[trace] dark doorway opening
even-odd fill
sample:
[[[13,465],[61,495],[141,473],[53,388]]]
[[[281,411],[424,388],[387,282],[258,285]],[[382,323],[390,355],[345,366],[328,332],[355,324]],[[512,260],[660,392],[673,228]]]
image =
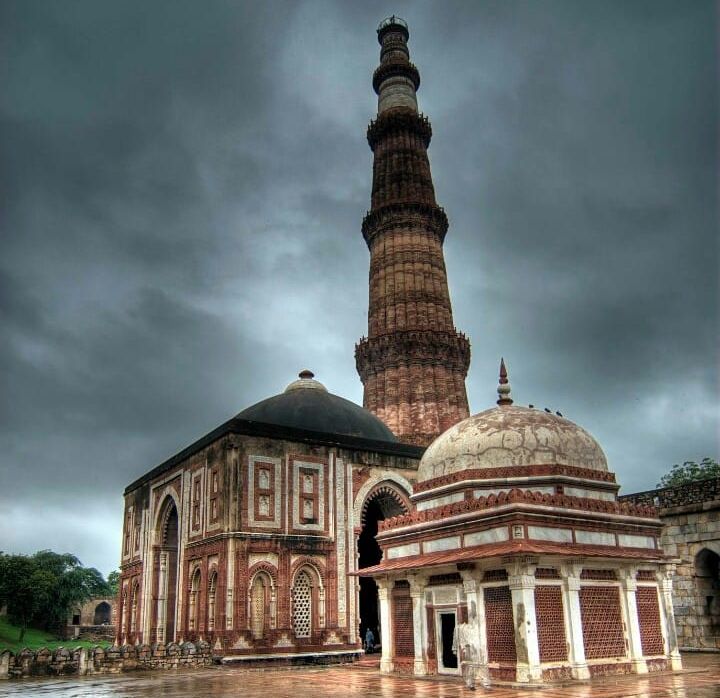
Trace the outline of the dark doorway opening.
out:
[[[102,625],[110,624],[111,618],[111,606],[106,602],[101,602],[95,607],[93,625],[97,626]]]
[[[697,592],[703,608],[703,614],[698,620],[703,629],[703,633],[707,639],[714,642],[715,638],[720,636],[720,556],[706,547],[695,556],[695,575]]]
[[[165,643],[175,640],[175,621],[177,590],[177,568],[179,531],[177,511],[174,502],[166,520],[163,543],[163,548],[167,553],[167,579],[166,612]]]
[[[441,629],[442,655],[442,663],[444,668],[449,669],[456,669],[458,665],[456,652],[453,649],[456,620],[456,616],[454,612],[452,613],[440,613]]]
[[[407,512],[407,507],[402,503],[403,499],[400,494],[385,486],[372,493],[364,508],[362,521],[363,525],[358,541],[358,548],[359,558],[358,565],[360,569],[372,566],[380,563],[382,556],[381,550],[376,540],[379,522],[387,518],[399,515]],[[373,631],[376,645],[380,643],[379,607],[377,585],[373,579],[360,577],[359,605],[360,625],[359,631],[361,640],[365,641],[366,632],[369,627]]]

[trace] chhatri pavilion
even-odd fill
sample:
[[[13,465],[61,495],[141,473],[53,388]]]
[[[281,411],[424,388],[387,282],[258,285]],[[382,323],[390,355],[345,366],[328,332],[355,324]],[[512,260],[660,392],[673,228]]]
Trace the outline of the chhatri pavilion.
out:
[[[496,406],[466,419],[447,430],[430,445],[420,461],[410,512],[380,522],[377,540],[384,554],[381,562],[358,573],[374,578],[379,588],[383,672],[463,674],[486,683],[491,679],[534,682],[617,673],[640,673],[681,667],[675,634],[671,593],[671,566],[658,544],[662,526],[653,508],[617,503],[618,485],[598,442],[585,430],[557,413],[514,405],[503,362]]]

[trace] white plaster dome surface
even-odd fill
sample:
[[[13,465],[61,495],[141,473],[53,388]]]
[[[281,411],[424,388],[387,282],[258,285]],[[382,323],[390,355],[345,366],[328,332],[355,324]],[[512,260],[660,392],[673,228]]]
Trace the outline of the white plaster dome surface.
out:
[[[597,441],[585,430],[569,420],[543,410],[511,405],[501,405],[476,414],[453,426],[437,438],[427,449],[419,465],[418,474],[419,482],[471,469],[495,468],[552,464],[567,465],[603,471],[608,470],[606,457]]]

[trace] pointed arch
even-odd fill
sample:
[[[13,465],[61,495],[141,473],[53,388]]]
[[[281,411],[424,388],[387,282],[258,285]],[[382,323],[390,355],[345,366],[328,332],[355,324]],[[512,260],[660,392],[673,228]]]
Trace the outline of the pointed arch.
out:
[[[216,603],[218,579],[218,572],[216,567],[212,567],[209,573],[206,616],[206,630],[209,632],[213,632],[215,628]]]
[[[296,567],[292,576],[291,595],[291,616],[293,631],[296,639],[308,639],[325,625],[325,589],[322,576],[318,566],[307,560],[302,560]]]
[[[391,471],[381,471],[362,485],[358,491],[353,504],[353,519],[355,527],[363,526],[365,513],[369,503],[376,495],[383,494],[388,496],[404,507],[405,512],[410,511],[410,497],[413,490],[412,485],[406,478],[399,474]]]
[[[179,507],[174,490],[166,486],[160,499],[160,505],[157,510],[153,529],[154,547],[152,596],[155,641],[166,643],[175,640],[178,588],[178,572],[180,525]]]

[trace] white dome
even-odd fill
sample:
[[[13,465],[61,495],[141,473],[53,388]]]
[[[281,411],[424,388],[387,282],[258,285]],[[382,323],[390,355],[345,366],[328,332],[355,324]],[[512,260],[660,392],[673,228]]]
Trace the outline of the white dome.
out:
[[[439,436],[427,449],[419,464],[418,482],[470,469],[557,464],[604,471],[608,470],[606,458],[599,444],[589,433],[569,420],[542,410],[505,404],[481,412],[458,423]]]

